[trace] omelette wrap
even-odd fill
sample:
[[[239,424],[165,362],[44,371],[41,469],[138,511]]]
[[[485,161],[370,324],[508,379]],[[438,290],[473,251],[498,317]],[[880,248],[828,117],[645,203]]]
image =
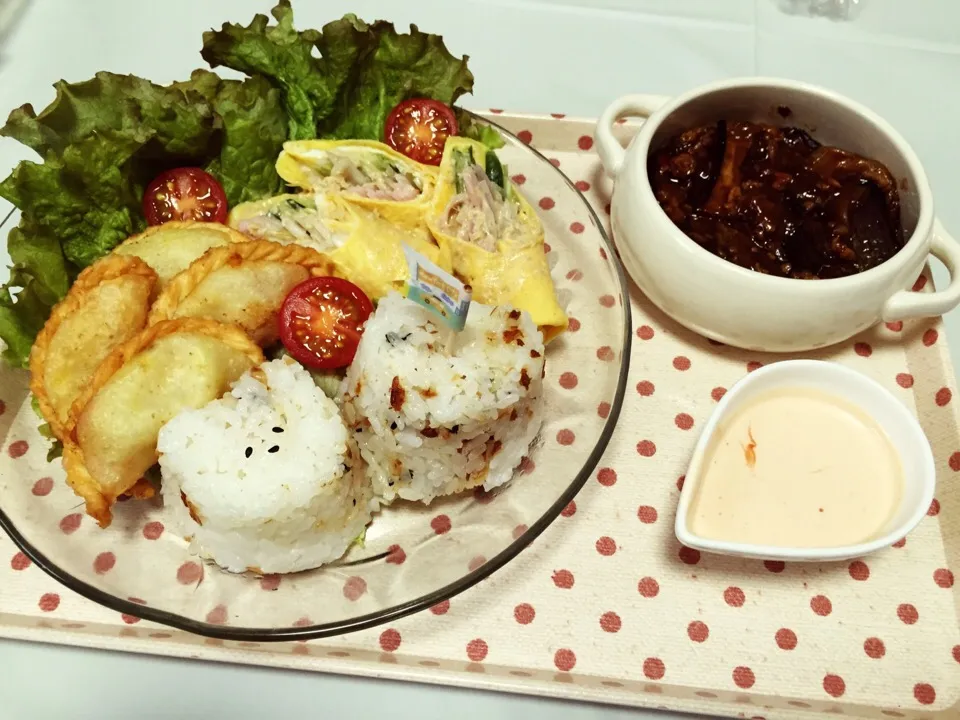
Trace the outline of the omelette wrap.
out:
[[[386,220],[408,228],[421,227],[435,187],[437,172],[436,168],[417,163],[379,142],[363,140],[346,140],[338,141],[307,140],[286,142],[276,164],[277,173],[290,186],[308,191],[342,195],[349,202],[365,209],[375,211]]]
[[[429,229],[443,249],[449,251],[454,273],[471,286],[475,301],[492,305],[509,304],[530,314],[548,342],[567,329],[568,319],[558,300],[545,253],[543,226],[535,212],[510,181],[496,154],[480,143],[464,138],[449,138],[446,143],[437,185],[427,220]]]
[[[402,291],[409,277],[409,271],[403,249],[404,243],[445,269],[452,270],[449,252],[441,248],[421,222],[412,227],[396,225],[375,213],[350,203],[343,196],[316,194],[282,195],[262,201],[242,204],[232,210],[229,221],[231,226],[250,236],[283,244],[296,243],[310,247],[329,256],[341,273],[364,291],[375,302],[392,290]]]

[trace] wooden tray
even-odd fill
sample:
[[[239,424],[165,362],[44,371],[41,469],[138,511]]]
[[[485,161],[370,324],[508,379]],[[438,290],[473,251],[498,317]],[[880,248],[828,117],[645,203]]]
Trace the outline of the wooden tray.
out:
[[[423,613],[377,629],[310,643],[256,644],[207,639],[118,615],[68,592],[27,561],[5,537],[0,542],[0,636],[145,653],[446,684],[619,704],[745,717],[811,717],[825,712],[860,718],[957,717],[960,710],[960,630],[954,572],[960,571],[960,433],[952,397],[956,390],[942,325],[934,320],[881,326],[842,346],[808,356],[840,361],[881,381],[918,414],[935,451],[939,476],[938,497],[917,529],[894,547],[858,562],[824,565],[766,563],[701,555],[678,544],[672,531],[678,488],[698,432],[726,387],[757,366],[777,358],[720,347],[681,329],[656,310],[634,289],[632,296],[635,332],[629,392],[616,434],[593,479],[549,530],[516,560],[478,586]],[[490,117],[545,153],[570,177],[606,220],[610,189],[592,149],[592,121],[491,113]],[[523,188],[542,213],[565,213],[530,186]],[[637,127],[629,122],[618,128],[626,141]],[[927,273],[916,282],[918,292],[932,284]]]

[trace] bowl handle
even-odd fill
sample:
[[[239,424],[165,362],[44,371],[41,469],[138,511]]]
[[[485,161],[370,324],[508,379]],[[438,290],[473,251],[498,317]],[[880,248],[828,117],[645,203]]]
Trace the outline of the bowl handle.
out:
[[[610,177],[615,178],[621,167],[625,156],[625,152],[618,138],[613,134],[612,129],[615,121],[625,115],[636,117],[648,118],[667,102],[669,98],[665,96],[637,94],[624,96],[616,100],[607,107],[599,118],[595,131],[595,140],[601,162],[606,172]]]
[[[909,291],[900,291],[889,298],[882,309],[882,319],[887,322],[917,318],[940,316],[956,308],[960,301],[960,244],[946,232],[938,219],[934,226],[930,253],[944,264],[949,274],[950,282],[946,288],[929,293],[920,293]]]

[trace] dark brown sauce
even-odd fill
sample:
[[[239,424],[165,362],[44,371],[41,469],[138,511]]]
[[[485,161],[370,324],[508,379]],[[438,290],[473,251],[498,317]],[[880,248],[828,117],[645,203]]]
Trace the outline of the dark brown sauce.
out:
[[[664,146],[649,156],[648,169],[651,185],[661,207],[681,230],[709,252],[743,267],[767,274],[800,279],[833,278],[856,274],[887,261],[905,245],[900,216],[900,202],[896,180],[883,164],[838,148],[821,145],[805,131],[794,127],[783,128],[738,121],[721,121],[716,124],[694,128],[668,140]]]

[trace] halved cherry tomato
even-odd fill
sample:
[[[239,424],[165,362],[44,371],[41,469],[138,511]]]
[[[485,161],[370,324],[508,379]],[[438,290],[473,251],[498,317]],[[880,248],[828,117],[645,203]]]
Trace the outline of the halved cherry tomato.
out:
[[[224,190],[214,177],[199,168],[188,167],[173,169],[162,173],[151,182],[145,191],[143,201],[143,211],[149,225],[159,225],[169,221],[200,221],[225,223],[228,215],[228,205]]]
[[[420,163],[431,165],[440,165],[446,138],[458,135],[458,126],[453,110],[445,104],[435,100],[423,98],[414,98],[399,103],[390,113],[386,121],[384,134],[386,143],[400,153]]]
[[[315,277],[302,282],[291,290],[281,307],[279,319],[280,338],[290,355],[304,366],[321,369],[334,369],[347,366],[353,361],[362,335],[362,327],[373,311],[373,304],[361,289],[347,280],[331,277]]]

